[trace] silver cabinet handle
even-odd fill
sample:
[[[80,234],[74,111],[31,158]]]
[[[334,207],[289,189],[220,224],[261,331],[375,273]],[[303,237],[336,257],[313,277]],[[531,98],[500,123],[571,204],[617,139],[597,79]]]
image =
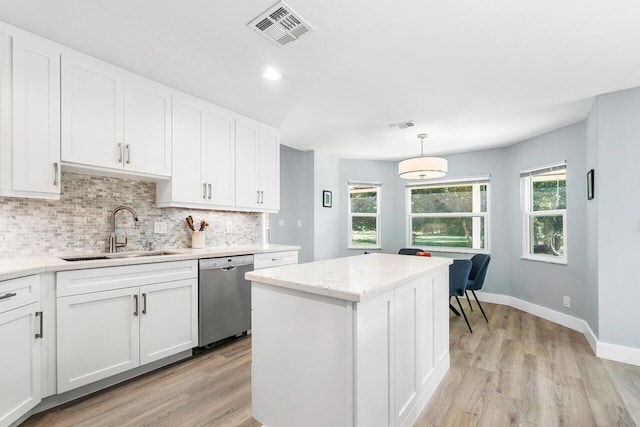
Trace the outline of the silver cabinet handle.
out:
[[[146,293],[143,293],[142,295],[143,303],[142,314],[147,314],[147,298]]]
[[[134,309],[134,316],[138,316],[138,295],[136,294],[137,295],[133,295],[135,308]]]
[[[260,204],[260,192],[258,189],[257,194],[257,204]]]
[[[201,184],[203,185],[203,199],[206,199],[207,191],[207,184],[205,183]]]
[[[118,163],[122,163],[123,161],[123,145],[122,143],[118,143]]]
[[[261,198],[260,200],[260,204],[263,204],[264,202],[264,191],[260,191]]]
[[[38,338],[43,338],[43,312],[41,311],[39,311],[34,314],[38,317],[39,317],[39,333],[36,333],[35,336],[36,340]]]
[[[54,168],[54,180],[53,185],[56,186],[58,185],[58,163],[56,162],[53,164]]]
[[[208,199],[211,199],[212,197],[212,184],[208,184]]]
[[[0,300],[5,299],[7,299],[13,297],[17,295],[17,293],[6,293],[5,295],[1,296],[0,295]]]
[[[125,148],[127,152],[126,163],[129,164],[131,163],[131,151],[130,144],[126,144],[125,147]]]

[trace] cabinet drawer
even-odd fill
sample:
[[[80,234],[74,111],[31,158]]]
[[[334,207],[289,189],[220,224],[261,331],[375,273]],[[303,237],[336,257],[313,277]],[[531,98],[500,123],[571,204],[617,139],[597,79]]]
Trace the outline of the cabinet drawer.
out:
[[[198,265],[196,260],[167,262],[114,267],[95,268],[91,269],[68,271],[57,273],[57,296],[59,297],[139,286],[155,283],[159,283],[198,277]]]
[[[254,269],[259,269],[298,263],[298,251],[282,251],[284,252],[279,252],[256,254],[254,256]]]
[[[30,276],[8,280],[0,282],[0,313],[35,302],[39,302],[40,292],[40,279],[39,275],[32,275]]]

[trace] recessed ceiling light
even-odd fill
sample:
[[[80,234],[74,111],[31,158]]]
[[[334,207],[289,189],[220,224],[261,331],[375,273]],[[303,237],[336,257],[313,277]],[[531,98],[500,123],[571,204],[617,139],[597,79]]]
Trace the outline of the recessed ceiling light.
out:
[[[282,75],[277,72],[274,68],[270,67],[265,70],[265,72],[261,75],[267,79],[272,81],[276,81],[282,78]]]

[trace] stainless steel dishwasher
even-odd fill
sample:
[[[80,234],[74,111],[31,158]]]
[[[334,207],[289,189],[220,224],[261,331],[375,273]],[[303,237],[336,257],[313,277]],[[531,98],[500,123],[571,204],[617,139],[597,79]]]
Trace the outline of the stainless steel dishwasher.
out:
[[[204,259],[199,260],[199,346],[202,347],[220,340],[241,334],[251,329],[251,295],[250,282],[244,278],[245,273],[253,270],[253,255],[244,255],[231,257]]]

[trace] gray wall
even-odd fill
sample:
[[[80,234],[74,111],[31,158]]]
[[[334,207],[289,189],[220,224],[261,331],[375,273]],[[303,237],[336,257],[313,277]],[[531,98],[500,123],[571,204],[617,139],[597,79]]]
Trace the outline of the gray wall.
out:
[[[597,130],[598,134],[596,175],[598,179],[596,187],[598,236],[599,339],[604,342],[640,348],[640,311],[637,306],[640,301],[640,286],[637,282],[637,267],[640,257],[640,200],[638,196],[637,177],[640,155],[640,87],[599,96],[597,107]]]
[[[598,311],[598,276],[599,272],[598,265],[598,224],[599,182],[599,178],[601,171],[598,166],[598,106],[599,102],[596,98],[587,120],[586,135],[586,170],[594,169],[594,199],[586,201],[586,254],[587,264],[585,286],[585,319],[594,333],[598,336],[599,332]]]
[[[295,245],[302,246],[299,255],[299,263],[314,261],[314,189],[313,166],[314,156],[313,152],[303,152],[281,144],[280,151],[280,163],[281,167],[280,186],[280,210],[278,214],[270,214],[269,222],[270,228],[270,243]],[[302,226],[298,227],[299,220]]]
[[[329,155],[315,151],[314,154],[314,165],[313,169],[314,185],[313,199],[314,201],[314,258],[316,261],[338,257],[340,253],[340,248],[342,245],[339,238],[340,222],[340,208],[341,204],[339,176],[339,159]],[[322,193],[324,189],[332,192],[333,204],[331,208],[323,207],[322,202]]]
[[[510,219],[505,223],[512,234],[508,251],[508,260],[510,268],[511,295],[520,299],[580,318],[584,318],[586,310],[585,286],[587,265],[586,258],[586,141],[586,121],[581,121],[512,146],[508,148],[507,191],[507,209]],[[520,259],[522,252],[522,220],[520,210],[520,188],[519,175],[521,170],[552,163],[567,160],[567,265],[561,265]],[[571,308],[562,307],[562,299],[565,295],[571,297]]]

